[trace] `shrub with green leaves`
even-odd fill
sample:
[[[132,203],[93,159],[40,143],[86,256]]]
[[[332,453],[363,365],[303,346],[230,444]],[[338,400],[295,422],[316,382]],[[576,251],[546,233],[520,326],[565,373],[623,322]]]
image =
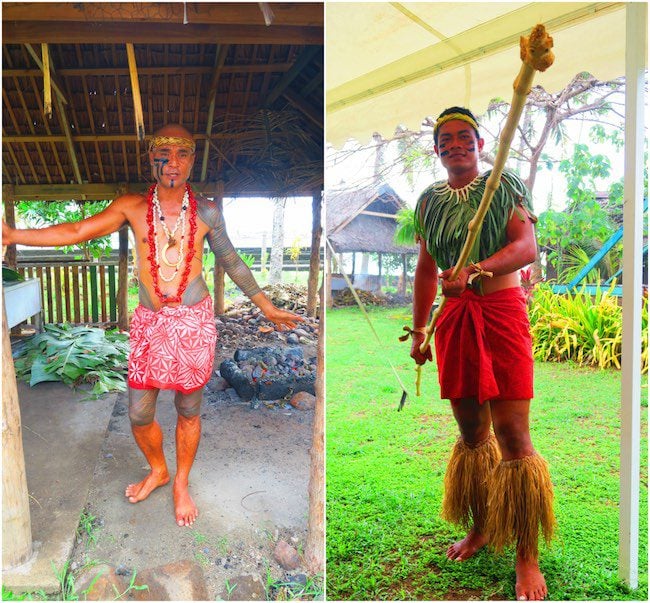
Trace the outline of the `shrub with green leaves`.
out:
[[[93,384],[89,394],[92,399],[111,391],[126,391],[125,378],[129,347],[127,334],[93,327],[49,324],[44,326],[44,331],[30,338],[21,349],[14,354],[16,376],[32,385],[47,381],[60,381],[73,388],[83,384]]]
[[[545,361],[573,361],[581,365],[603,368],[615,367],[620,369],[621,363],[622,335],[622,310],[617,301],[611,294],[612,289],[606,290],[597,289],[596,294],[591,296],[583,289],[563,295],[553,293],[550,287],[541,285],[535,292],[530,310],[531,331],[533,339],[533,351],[535,359]],[[648,327],[647,323],[648,305],[647,298],[644,298],[642,312],[642,369],[645,374],[648,370],[648,352],[647,345]]]

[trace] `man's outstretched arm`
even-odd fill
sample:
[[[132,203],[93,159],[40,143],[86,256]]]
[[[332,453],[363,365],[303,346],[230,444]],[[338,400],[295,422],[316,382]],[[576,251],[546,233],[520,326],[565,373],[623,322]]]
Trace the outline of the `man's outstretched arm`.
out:
[[[77,222],[66,223],[35,229],[14,229],[2,222],[2,245],[17,244],[42,247],[71,245],[101,237],[116,231],[126,223],[126,216],[123,210],[124,204],[123,199],[118,199],[101,212],[93,216]]]

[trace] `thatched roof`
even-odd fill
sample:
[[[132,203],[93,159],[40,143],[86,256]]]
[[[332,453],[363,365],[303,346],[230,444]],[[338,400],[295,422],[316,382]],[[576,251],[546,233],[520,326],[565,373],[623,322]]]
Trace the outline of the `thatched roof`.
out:
[[[364,187],[353,189],[330,190],[326,192],[327,235],[336,252],[362,252],[403,253],[416,252],[416,248],[397,246],[392,242],[396,227],[395,215],[399,209],[406,207],[405,203],[390,186],[381,181],[376,181]]]
[[[146,136],[166,123],[181,123],[196,135],[196,160],[191,179],[197,189],[214,192],[218,179],[224,181],[226,195],[259,195],[312,194],[323,186],[323,5],[319,3],[274,3],[266,5],[273,11],[273,23],[267,26],[259,3],[4,3],[2,7],[3,31],[3,138],[2,145],[3,183],[13,185],[16,198],[112,198],[121,183],[133,190],[144,190],[151,179],[145,143],[137,139],[133,85],[126,43],[133,45]],[[44,116],[44,78],[42,46],[46,42],[53,85],[51,119]]]

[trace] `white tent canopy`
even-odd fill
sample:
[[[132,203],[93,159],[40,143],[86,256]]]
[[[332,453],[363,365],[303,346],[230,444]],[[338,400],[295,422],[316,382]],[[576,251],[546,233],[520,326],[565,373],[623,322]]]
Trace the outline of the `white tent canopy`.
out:
[[[338,148],[350,137],[366,142],[374,131],[391,138],[398,123],[418,132],[424,118],[437,115],[447,107],[461,104],[481,115],[491,99],[498,97],[510,100],[513,80],[519,69],[518,47],[520,35],[528,35],[535,24],[543,23],[554,40],[555,64],[546,73],[536,75],[535,82],[550,92],[560,91],[578,73],[585,70],[602,80],[625,75],[625,3],[572,3],[558,2],[514,3],[398,3],[327,3],[326,19],[327,140]]]
[[[602,80],[626,76],[626,96],[623,289],[623,360],[621,399],[621,469],[619,543],[619,575],[634,589],[638,584],[639,462],[640,449],[641,265],[642,252],[643,190],[644,89],[647,64],[647,2],[605,3],[538,2],[534,3],[337,3],[329,2],[326,11],[326,140],[338,148],[350,137],[366,143],[375,131],[389,139],[399,124],[417,132],[424,118],[437,116],[446,106],[465,105],[480,116],[494,97],[511,101],[512,83],[520,67],[518,48],[520,35],[527,35],[535,24],[542,23],[554,40],[555,63],[546,73],[536,75],[535,83],[552,93],[563,89],[577,73],[587,72]]]

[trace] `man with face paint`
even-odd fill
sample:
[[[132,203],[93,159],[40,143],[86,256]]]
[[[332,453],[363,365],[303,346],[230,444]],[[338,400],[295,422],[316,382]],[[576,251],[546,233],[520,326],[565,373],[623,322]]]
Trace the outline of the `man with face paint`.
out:
[[[154,417],[157,397],[160,389],[174,389],[177,413],[176,440],[177,471],[173,483],[175,519],[179,526],[191,526],[199,514],[189,491],[189,475],[199,443],[201,431],[200,410],[203,389],[212,372],[217,335],[211,297],[202,275],[202,256],[205,238],[218,260],[235,283],[279,329],[293,329],[302,318],[292,313],[276,308],[258,286],[251,272],[236,252],[226,233],[223,216],[216,203],[199,196],[195,197],[188,182],[195,158],[195,144],[189,131],[180,125],[167,125],[153,135],[149,148],[149,159],[156,184],[146,194],[128,193],[118,198],[103,212],[77,223],[66,223],[40,229],[12,229],[3,222],[3,245],[18,244],[37,246],[58,246],[69,245],[110,234],[128,223],[135,235],[139,282],[139,304],[134,313],[130,329],[129,382],[129,416],[135,440],[150,465],[150,472],[142,481],[128,485],[124,493],[130,503],[137,503],[170,480],[162,443],[162,430]]]
[[[510,544],[516,545],[516,594],[518,600],[541,600],[547,595],[547,588],[538,564],[539,526],[548,542],[554,529],[552,485],[545,460],[534,450],[529,429],[529,412],[533,391],[533,369],[532,348],[525,298],[520,285],[519,269],[536,260],[536,243],[529,191],[516,175],[505,170],[468,263],[453,282],[450,277],[467,236],[468,224],[480,203],[489,173],[479,174],[478,159],[484,144],[475,116],[463,107],[452,107],[442,112],[434,127],[435,150],[448,174],[447,180],[433,184],[419,198],[414,215],[420,248],[414,283],[412,346],[411,355],[419,365],[433,359],[430,347],[422,354],[420,348],[439,282],[447,301],[436,325],[435,342],[441,397],[449,400],[461,434],[452,451],[444,480],[443,517],[468,529],[467,535],[447,549],[447,558],[464,562],[487,543],[498,552]]]

